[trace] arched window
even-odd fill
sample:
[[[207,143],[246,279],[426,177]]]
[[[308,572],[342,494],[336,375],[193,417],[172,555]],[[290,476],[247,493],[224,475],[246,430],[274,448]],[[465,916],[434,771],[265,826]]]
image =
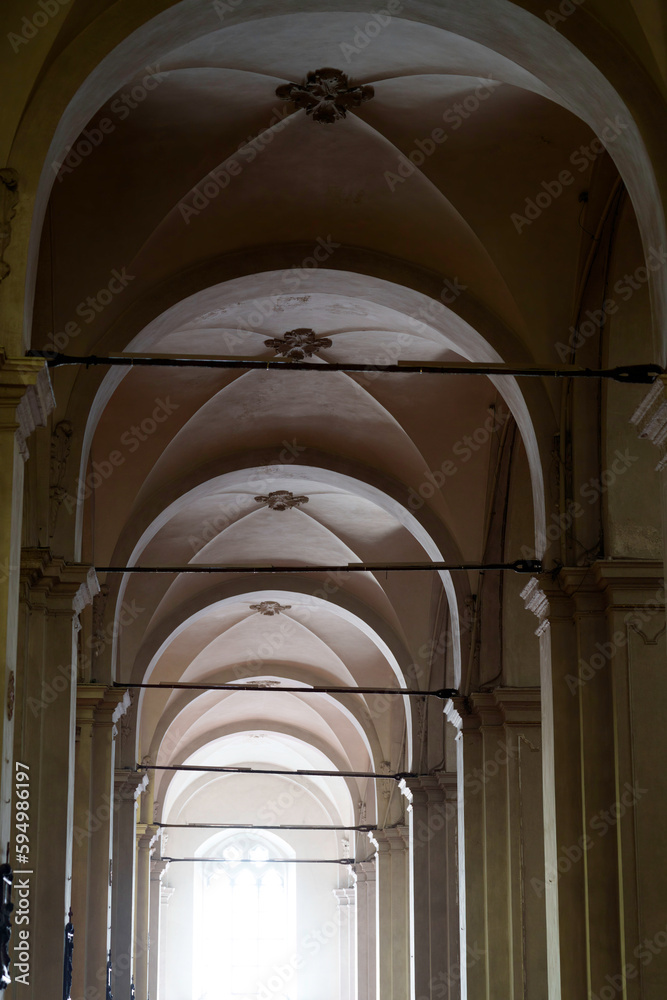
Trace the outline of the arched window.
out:
[[[226,860],[202,864],[201,902],[199,927],[195,928],[197,963],[194,980],[202,986],[195,1000],[264,1000],[269,996],[274,1000],[293,1000],[292,976],[284,976],[284,970],[290,967],[294,949],[294,918],[289,865],[270,860],[285,854],[275,845],[258,837],[241,834],[226,841],[212,853]]]

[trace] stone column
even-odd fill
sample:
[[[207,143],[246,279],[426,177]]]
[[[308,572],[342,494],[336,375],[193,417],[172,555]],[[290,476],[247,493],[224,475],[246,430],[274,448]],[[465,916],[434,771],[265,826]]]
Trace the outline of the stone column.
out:
[[[557,840],[547,866],[546,882],[555,886],[560,947],[554,958],[562,983],[582,982],[593,995],[620,994],[629,1000],[656,1000],[667,990],[667,958],[659,947],[653,955],[648,944],[665,930],[664,910],[667,827],[663,807],[667,784],[656,762],[667,743],[663,735],[667,696],[663,649],[655,656],[651,647],[664,632],[663,564],[645,561],[607,560],[586,568],[563,568],[559,576],[560,592],[533,583],[526,589],[532,609],[539,615],[543,657],[547,639],[552,645],[549,679],[552,696],[553,759],[544,776],[552,785]],[[566,648],[559,637],[565,631],[571,638]],[[571,633],[577,642],[572,650]]]
[[[163,890],[162,879],[169,866],[169,862],[160,858],[151,860],[150,867],[149,933],[150,937],[148,979],[148,996],[155,998],[160,997],[160,957],[162,948],[161,933],[161,920],[162,894]]]
[[[62,990],[64,929],[72,899],[77,659],[79,614],[92,600],[97,584],[94,572],[88,568],[52,559],[48,550],[23,550],[23,579],[27,605],[24,683],[25,713],[22,732],[17,732],[17,752],[30,770],[30,867],[32,883],[30,895],[30,937],[33,953],[40,958],[32,966],[27,996],[40,997],[59,994]],[[74,914],[75,934],[78,917]]]
[[[411,930],[411,961],[412,993],[419,1000],[428,1000],[443,996],[443,983],[448,999],[456,996],[458,985],[457,970],[453,968],[459,950],[450,955],[450,919],[454,918],[454,944],[458,933],[458,914],[448,912],[452,903],[451,890],[454,873],[450,863],[455,862],[456,818],[456,805],[447,796],[447,783],[442,783],[437,775],[402,782],[403,793],[409,798]]]
[[[167,912],[170,902],[175,892],[175,887],[162,882],[160,892],[160,927],[165,929]],[[163,932],[163,936],[159,943],[159,955],[158,982],[163,984],[167,982],[167,957],[170,953],[168,948],[161,946],[169,939]],[[157,994],[159,1000],[162,1000],[161,995]]]
[[[410,996],[409,955],[409,926],[408,829],[404,825],[374,832],[373,837],[377,845],[377,941],[378,993],[380,1000],[405,1000]]]
[[[377,928],[376,867],[375,860],[354,864],[353,869],[356,881],[356,944],[357,996],[358,1000],[376,1000],[377,988],[376,936]]]
[[[113,836],[112,921],[112,960],[113,964],[114,996],[121,998],[130,997],[134,953],[135,873],[137,801],[148,784],[148,776],[137,772],[115,770],[115,795],[114,802],[117,807],[114,815]]]
[[[585,873],[583,864],[573,864],[565,879],[559,879],[559,849],[581,847],[583,809],[580,766],[581,752],[581,733],[578,707],[574,704],[565,678],[577,665],[578,651],[573,602],[549,577],[539,580],[533,578],[521,593],[526,606],[539,619],[536,634],[539,640],[542,710],[544,833],[545,859],[545,896],[547,931],[548,1000],[558,1000],[566,996],[588,996],[588,986],[585,905]]]
[[[356,1000],[356,973],[355,950],[356,923],[355,916],[355,888],[341,888],[333,891],[337,901],[337,916],[339,928],[339,994],[340,1000]]]
[[[150,880],[151,856],[160,835],[159,827],[139,822],[136,829],[137,856],[136,879],[136,895],[134,949],[134,980],[137,1000],[148,1000],[149,957],[151,942],[150,911]]]
[[[446,709],[450,721],[457,727],[460,759],[458,782],[459,789],[460,835],[461,995],[487,1000],[501,1000],[509,996],[544,996],[546,989],[544,878],[541,776],[540,697],[537,689],[498,689],[449,702]]]
[[[86,955],[88,940],[88,883],[90,871],[89,858],[90,834],[92,757],[94,710],[106,691],[105,685],[78,685],[76,695],[76,732],[73,846],[72,895],[72,910],[77,919],[76,934],[76,948],[73,958],[72,983],[72,994],[75,1000],[84,996],[85,989]]]
[[[114,799],[114,782],[117,724],[129,706],[129,692],[123,689],[107,688],[95,709],[92,734],[92,757],[88,894],[88,918],[86,944],[86,989],[99,988],[101,970],[105,969],[111,942],[111,898],[113,871],[112,853],[113,847],[113,826],[121,802]]]
[[[17,677],[18,617],[19,582],[21,563],[24,463],[28,456],[27,439],[37,426],[44,426],[55,404],[44,360],[29,358],[10,359],[0,347],[0,697],[0,741],[2,748],[0,763],[0,791],[3,807],[0,811],[0,852],[3,856],[10,841],[14,776],[14,706]]]

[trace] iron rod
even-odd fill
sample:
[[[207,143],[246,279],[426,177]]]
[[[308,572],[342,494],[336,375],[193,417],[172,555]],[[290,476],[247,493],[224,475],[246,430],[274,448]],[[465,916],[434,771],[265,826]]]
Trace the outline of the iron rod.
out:
[[[330,832],[341,831],[374,832],[379,828],[375,825],[367,824],[352,826],[322,825],[293,825],[289,824],[267,825],[232,823],[156,823],[152,825],[165,829],[241,829],[265,831],[280,830],[303,831],[319,831]]]
[[[589,378],[606,379],[635,384],[650,384],[664,371],[660,366],[653,364],[627,365],[606,369],[592,369],[574,365],[543,366],[523,364],[459,362],[446,364],[430,361],[405,361],[394,364],[376,365],[359,363],[319,362],[272,358],[267,360],[247,359],[225,356],[213,357],[156,355],[152,356],[125,355],[117,356],[71,356],[48,350],[29,350],[28,356],[46,358],[48,368],[54,368],[66,365],[140,367],[182,367],[256,370],[294,370],[323,372],[348,372],[352,373],[377,372],[409,374],[414,373],[425,374],[504,375],[517,377]]]
[[[458,697],[459,693],[456,689],[423,690],[406,688],[386,688],[318,685],[305,687],[297,686],[289,686],[265,687],[260,684],[239,684],[235,683],[223,684],[206,684],[185,682],[127,683],[115,681],[112,686],[122,688],[161,690],[165,691],[174,690],[229,691],[261,691],[291,693],[334,693],[357,694],[376,694],[423,697],[432,696],[443,700]]]
[[[269,573],[273,574],[325,572],[332,573],[361,572],[393,572],[476,571],[493,570],[498,571],[509,570],[519,573],[538,574],[542,572],[542,564],[540,560],[517,560],[510,563],[488,563],[451,565],[445,562],[419,563],[355,563],[343,565],[317,566],[304,565],[224,566],[189,564],[185,566],[99,566],[95,567],[97,573],[110,573],[179,574],[202,573],[208,574],[221,573]]]
[[[413,772],[400,772],[388,774],[361,771],[323,770],[300,769],[290,770],[252,768],[248,767],[201,765],[161,765],[137,764],[135,769],[132,773],[149,770],[223,773],[224,774],[256,774],[286,776],[311,776],[365,778],[401,780],[409,778],[431,777],[430,773],[420,774]]]
[[[179,858],[163,857],[159,859],[170,863],[187,862],[209,862],[227,864],[237,864],[241,863],[260,864],[272,864],[276,863],[295,864],[326,864],[353,865],[357,863],[355,859],[296,859],[272,858],[260,861],[249,858],[232,859],[204,857],[185,857]]]

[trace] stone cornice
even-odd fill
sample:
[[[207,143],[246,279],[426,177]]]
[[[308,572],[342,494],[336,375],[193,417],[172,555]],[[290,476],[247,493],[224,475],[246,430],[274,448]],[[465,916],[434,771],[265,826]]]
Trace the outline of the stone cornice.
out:
[[[6,405],[12,412],[6,415],[16,432],[16,439],[22,456],[26,461],[29,456],[27,445],[27,439],[37,426],[46,426],[48,416],[55,407],[55,401],[47,367],[43,358],[8,358],[0,347],[0,409]]]
[[[170,861],[160,858],[155,858],[150,860],[150,877],[151,881],[161,881],[163,877],[170,865]]]
[[[536,726],[541,724],[541,697],[539,688],[498,688],[493,691],[472,693],[469,699],[472,711],[480,715],[483,727],[503,725]]]
[[[142,793],[148,787],[149,781],[149,774],[132,771],[122,770],[116,770],[114,774],[114,783],[118,793],[123,797],[124,793],[128,793],[125,797],[130,798],[129,791],[136,802]]]

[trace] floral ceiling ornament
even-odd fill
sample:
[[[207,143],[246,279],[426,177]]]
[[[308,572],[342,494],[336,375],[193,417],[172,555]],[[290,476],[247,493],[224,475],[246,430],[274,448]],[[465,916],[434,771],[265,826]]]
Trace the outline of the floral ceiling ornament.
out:
[[[283,356],[292,360],[303,360],[322,350],[332,347],[332,340],[328,338],[318,338],[314,331],[308,328],[300,328],[286,332],[282,338],[273,338],[265,341],[265,346],[274,349],[279,356]]]
[[[271,492],[267,495],[259,495],[254,497],[255,501],[264,505],[273,510],[283,511],[309,502],[309,498],[304,495],[299,495],[295,496],[291,491],[279,490]]]
[[[258,604],[250,605],[250,609],[263,615],[272,616],[280,613],[291,608],[291,606],[284,606],[275,601],[265,601]]]
[[[350,86],[347,75],[339,70],[327,67],[308,73],[302,85],[291,83],[279,86],[276,90],[276,96],[295,105],[297,109],[305,109],[307,115],[311,115],[313,121],[329,124],[346,117],[348,111],[371,99],[374,95],[374,88],[368,85]]]

